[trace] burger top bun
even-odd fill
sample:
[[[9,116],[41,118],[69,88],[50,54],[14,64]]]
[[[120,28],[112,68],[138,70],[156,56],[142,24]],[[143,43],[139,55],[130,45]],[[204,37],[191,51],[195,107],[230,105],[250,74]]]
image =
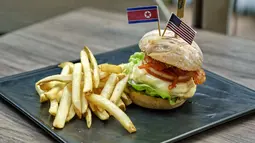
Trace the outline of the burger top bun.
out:
[[[195,71],[201,68],[203,61],[203,54],[201,50],[197,44],[193,41],[192,45],[189,44],[179,37],[177,39],[174,35],[174,32],[170,30],[166,30],[166,31],[163,37],[159,36],[159,34],[158,30],[152,30],[144,35],[139,42],[139,48],[145,53],[152,58],[161,62],[174,66],[183,70],[190,71]],[[163,33],[163,30],[161,30],[161,33]]]

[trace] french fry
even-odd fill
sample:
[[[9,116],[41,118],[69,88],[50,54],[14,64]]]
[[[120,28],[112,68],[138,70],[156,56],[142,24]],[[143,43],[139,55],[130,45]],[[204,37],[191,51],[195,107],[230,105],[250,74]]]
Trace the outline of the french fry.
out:
[[[74,108],[74,110],[80,120],[82,118],[81,103],[81,94],[80,96],[81,90],[80,92],[81,88],[81,84],[80,86],[82,75],[81,77],[82,67],[81,63],[75,63],[74,66],[73,71],[72,90],[72,101]]]
[[[46,93],[46,95],[50,100],[50,104],[49,113],[54,116],[56,116],[56,115],[58,108],[58,101],[59,101],[62,94],[62,92],[60,92],[64,86],[62,85],[64,84],[58,84],[58,82],[55,82],[56,87],[55,85],[50,91]],[[61,75],[68,75],[70,70],[70,68],[67,64],[66,66],[64,66],[61,72]]]
[[[117,75],[120,80],[124,78],[126,75],[122,73],[118,74]]]
[[[87,99],[86,99],[84,94],[83,93],[82,91],[81,93],[81,113],[84,114],[85,114],[86,111],[88,107],[88,104]]]
[[[85,117],[88,129],[89,127],[90,129],[92,122],[92,114],[90,108],[89,108],[86,110]]]
[[[117,105],[121,110],[126,111],[126,107],[123,101],[120,99],[117,103]]]
[[[130,92],[127,86],[124,88],[124,92],[128,94],[130,93]]]
[[[55,87],[54,85],[53,89],[50,90],[48,94],[46,94],[47,98],[48,96],[50,100],[50,105],[49,112],[51,115],[56,116],[56,115],[58,108],[58,103],[61,97],[63,92],[60,92],[64,86],[63,84],[59,84],[58,82],[53,82],[55,83]],[[61,75],[68,75],[70,70],[70,67],[66,65],[67,66],[64,66],[61,72]]]
[[[40,88],[45,91],[47,92],[48,91],[54,87],[55,86],[59,84],[65,85],[66,83],[58,81],[52,81],[48,82],[45,83],[41,84],[40,83]]]
[[[110,101],[116,104],[120,98],[122,93],[123,93],[124,89],[126,86],[128,80],[128,76],[126,76],[126,77],[119,81],[116,85],[113,92],[111,98],[110,96]]]
[[[93,89],[93,93],[100,94],[102,90],[103,86],[101,89],[101,87],[99,88]]]
[[[91,102],[96,105],[106,110],[118,120],[126,130],[130,133],[136,132],[136,129],[134,125],[128,116],[118,107],[113,103],[106,98],[102,96],[94,94],[90,94],[92,95],[87,96],[88,101]]]
[[[110,99],[110,97],[112,94],[115,86],[117,82],[117,75],[114,73],[112,73],[109,77],[106,83],[105,84],[105,85],[100,95],[106,97],[108,99]]]
[[[118,74],[122,72],[122,68],[120,66],[111,64],[103,64],[99,65],[99,66],[101,70],[101,71],[110,73],[114,73]]]
[[[104,88],[104,87],[106,83],[107,82],[104,82],[100,81],[98,88]]]
[[[66,122],[69,122],[75,115],[75,113],[74,108],[72,102],[71,105],[66,119]]]
[[[132,101],[128,95],[127,95],[123,92],[121,96],[122,101],[124,102],[127,107],[129,105],[132,104]]]
[[[47,82],[54,81],[68,82],[72,81],[72,75],[65,75],[55,74],[57,75],[52,75],[44,78],[38,81],[36,84],[39,85]]]
[[[97,110],[96,109],[95,105],[89,102],[89,106],[90,108],[93,112]]]
[[[59,102],[63,93],[63,90],[60,90],[57,94],[57,95],[56,99],[59,104]]]
[[[108,120],[110,116],[109,115],[104,109],[103,112],[101,112],[97,110],[92,112],[101,120]]]
[[[66,66],[64,66],[61,72],[61,75],[68,75],[69,74],[71,69],[70,68],[67,64]]]
[[[45,96],[46,95],[48,99],[52,100],[57,99],[57,93],[61,90],[63,89],[64,85],[60,84],[61,85],[57,85],[52,88],[52,89],[47,92],[45,92]]]
[[[56,115],[58,108],[58,103],[56,99],[52,100],[51,99],[50,104],[49,113],[54,116],[56,116]]]
[[[53,126],[56,128],[63,128],[65,125],[66,118],[68,114],[70,106],[71,106],[71,97],[72,95],[71,90],[69,86],[69,83],[68,85],[64,87],[63,94],[61,98],[59,106],[58,111],[53,122]]]
[[[93,78],[94,88],[98,88],[98,87],[100,80],[98,65],[96,60],[93,54],[89,49],[89,48],[85,46],[84,49],[87,54],[88,54],[89,60],[90,60],[93,73]]]
[[[35,84],[35,88],[40,97],[40,103],[42,103],[48,101],[48,99],[46,95],[45,96],[44,92],[40,87],[40,85]]]
[[[99,70],[99,73],[100,79],[106,78],[108,75],[109,77],[109,73],[105,72],[103,72]]]
[[[108,80],[109,76],[106,77],[100,80],[100,82],[106,82]]]
[[[105,110],[100,107],[96,106],[95,106],[97,111],[102,112]]]
[[[83,93],[84,91],[85,95],[88,95],[92,93],[93,86],[92,79],[92,75],[90,65],[88,58],[88,56],[86,52],[84,51],[86,50],[82,50],[80,53],[80,57],[83,69],[84,75],[84,84]]]
[[[69,66],[70,69],[70,73],[72,73],[73,69],[73,65],[75,65],[71,62],[63,62],[59,64],[58,67],[63,68],[66,66]]]

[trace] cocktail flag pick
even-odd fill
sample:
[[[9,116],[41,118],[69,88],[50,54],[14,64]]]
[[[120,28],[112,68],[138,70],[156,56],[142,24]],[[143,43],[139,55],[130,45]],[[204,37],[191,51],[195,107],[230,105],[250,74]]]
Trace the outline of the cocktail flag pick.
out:
[[[196,32],[195,30],[194,30],[189,26],[182,21],[173,13],[172,14],[166,27],[173,31],[175,34],[179,36],[188,43],[191,44],[194,39]]]
[[[184,10],[186,2],[186,0],[178,0],[177,11],[177,15],[179,18],[183,18],[184,16]],[[166,31],[167,27],[168,26],[166,26],[162,35],[162,37],[163,37]],[[176,33],[175,36],[176,37],[177,37]]]
[[[177,11],[177,15],[179,18],[183,18],[184,16],[184,10],[186,2],[186,0],[178,0]]]
[[[139,7],[135,7],[127,8],[128,23],[131,24],[141,23],[156,22],[158,23],[159,36],[161,36],[160,26],[159,21],[160,21],[159,18],[158,6],[141,6]]]
[[[162,37],[163,37],[165,33],[167,28],[168,28],[174,32],[175,33],[175,37],[179,36],[188,43],[191,44],[192,44],[193,38],[194,40],[195,35],[197,32],[189,26],[183,22],[180,18],[183,18],[184,16],[184,10],[186,2],[186,0],[178,0],[177,11],[177,16],[173,13],[172,13],[166,26],[162,35]]]

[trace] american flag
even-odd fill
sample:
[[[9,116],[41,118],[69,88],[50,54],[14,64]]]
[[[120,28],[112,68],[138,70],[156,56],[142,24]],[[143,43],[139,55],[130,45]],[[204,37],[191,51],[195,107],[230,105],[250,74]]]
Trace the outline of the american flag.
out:
[[[196,32],[195,30],[194,30],[189,26],[183,22],[173,13],[172,14],[167,25],[167,28],[171,29],[173,32],[179,36],[188,43],[191,44],[192,44],[192,42],[195,36]]]

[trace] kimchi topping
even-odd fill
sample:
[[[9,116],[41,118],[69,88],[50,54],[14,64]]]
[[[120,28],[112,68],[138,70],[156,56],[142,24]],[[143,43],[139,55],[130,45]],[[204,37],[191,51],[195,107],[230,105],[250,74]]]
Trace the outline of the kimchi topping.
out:
[[[171,82],[173,83],[168,87],[170,91],[173,88],[175,88],[177,83],[181,82],[185,82],[193,78],[195,84],[201,84],[206,81],[205,73],[203,69],[200,69],[196,71],[185,71],[178,68],[167,65],[161,62],[155,60],[146,55],[142,64],[142,65],[139,66],[140,69],[144,69],[150,74],[160,79]]]

